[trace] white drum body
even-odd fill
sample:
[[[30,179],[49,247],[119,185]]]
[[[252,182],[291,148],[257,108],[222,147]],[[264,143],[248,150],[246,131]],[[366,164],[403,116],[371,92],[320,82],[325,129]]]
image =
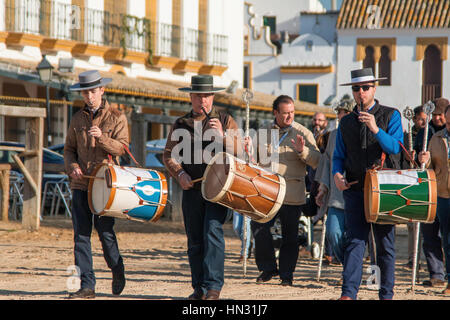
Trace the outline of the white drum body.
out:
[[[103,164],[94,169],[93,177],[89,184],[88,195],[89,206],[93,214],[150,222],[157,221],[161,216],[167,201],[167,181],[164,175],[158,171],[144,168],[124,167],[115,165]]]

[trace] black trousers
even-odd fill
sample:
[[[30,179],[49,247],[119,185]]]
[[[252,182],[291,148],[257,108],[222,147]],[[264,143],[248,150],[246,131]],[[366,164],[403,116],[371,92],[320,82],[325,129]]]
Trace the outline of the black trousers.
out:
[[[298,231],[299,219],[301,212],[301,206],[282,205],[277,214],[271,221],[264,223],[259,223],[252,220],[251,225],[252,232],[255,242],[255,260],[259,271],[279,271],[280,278],[283,280],[292,280],[296,265],[299,253],[298,236]],[[270,230],[275,221],[276,217],[280,217],[282,236],[282,241],[279,254],[279,268],[277,268],[277,264],[274,247]]]
[[[79,267],[80,271],[81,288],[89,288],[94,290],[96,282],[93,267],[93,263],[91,245],[91,241],[92,225],[97,230],[103,251],[104,258],[109,268],[114,272],[121,273],[124,269],[123,260],[120,254],[115,233],[113,229],[114,223],[114,218],[110,217],[103,217],[92,214],[89,208],[88,203],[87,191],[79,190],[73,190],[72,207],[72,218],[74,233],[74,245],[75,265]]]

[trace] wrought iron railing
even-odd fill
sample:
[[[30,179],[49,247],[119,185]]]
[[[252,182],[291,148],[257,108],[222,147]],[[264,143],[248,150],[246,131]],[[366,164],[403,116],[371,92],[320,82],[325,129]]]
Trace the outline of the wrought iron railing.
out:
[[[123,48],[125,52],[129,50],[141,52],[149,52],[150,54],[199,61],[215,65],[228,65],[228,37],[223,35],[211,34],[196,30],[158,22],[123,14],[111,14],[105,11],[75,6],[63,0],[5,0],[5,13],[4,26],[0,23],[0,30],[37,34],[52,38],[78,41],[92,44]]]

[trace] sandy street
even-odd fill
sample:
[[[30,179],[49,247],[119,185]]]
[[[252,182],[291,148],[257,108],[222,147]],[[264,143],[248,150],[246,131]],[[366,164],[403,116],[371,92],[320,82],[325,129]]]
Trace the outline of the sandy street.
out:
[[[127,285],[120,297],[114,297],[111,293],[111,274],[103,258],[100,243],[95,231],[92,237],[93,241],[94,267],[97,280],[96,299],[126,299],[183,300],[191,293],[190,274],[186,251],[186,239],[182,223],[164,221],[148,224],[116,219],[116,230],[126,270]],[[19,222],[8,222],[0,221],[0,300],[61,300],[66,298],[69,291],[76,291],[76,278],[71,275],[70,271],[73,266],[73,246],[71,220],[62,218],[45,218],[37,232],[23,231]],[[259,273],[252,257],[248,263],[247,278],[243,277],[243,266],[238,262],[240,241],[233,232],[231,223],[227,222],[224,226],[226,241],[225,282],[221,295],[222,299],[243,300],[324,300],[337,299],[340,295],[340,273],[343,266],[335,265],[323,265],[321,281],[316,281],[318,261],[308,257],[300,257],[297,264],[293,287],[280,287],[278,277],[265,284],[256,284],[255,280]],[[444,296],[440,293],[443,288],[431,288],[422,286],[422,281],[429,278],[424,258],[422,258],[422,268],[419,274],[421,282],[416,285],[415,295],[410,292],[411,284],[411,271],[402,265],[406,262],[407,250],[407,226],[398,226],[396,230],[397,264],[396,275],[395,300],[411,300],[415,299],[450,300],[450,296]],[[378,300],[377,292],[370,289],[364,284],[361,288],[358,299],[363,300]],[[315,230],[315,239],[320,239],[321,227],[317,226]]]

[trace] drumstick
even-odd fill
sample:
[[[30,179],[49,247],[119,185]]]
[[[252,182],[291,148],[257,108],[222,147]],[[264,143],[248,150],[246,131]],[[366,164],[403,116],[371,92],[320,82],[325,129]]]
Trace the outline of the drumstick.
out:
[[[92,179],[104,179],[104,177],[97,177],[93,176],[83,175],[83,178]]]
[[[348,182],[347,185],[349,187],[354,184],[358,183],[360,181],[351,181],[353,182]]]
[[[202,177],[200,178],[198,178],[190,181],[193,183],[199,182],[204,180],[204,178]]]

